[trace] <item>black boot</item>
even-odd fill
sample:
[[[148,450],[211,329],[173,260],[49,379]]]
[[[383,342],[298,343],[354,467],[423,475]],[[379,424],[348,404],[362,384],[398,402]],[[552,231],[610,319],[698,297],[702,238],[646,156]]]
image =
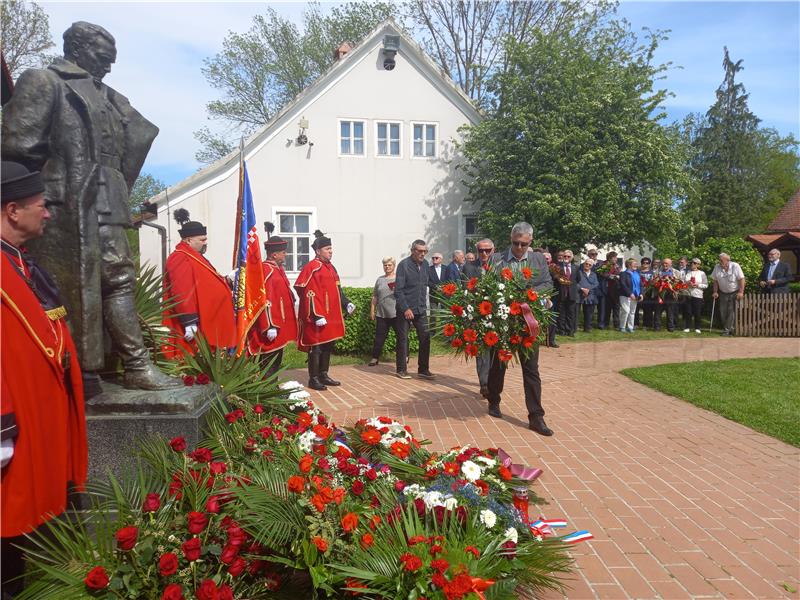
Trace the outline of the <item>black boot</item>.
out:
[[[322,391],[326,390],[327,388],[320,380],[319,376],[320,374],[320,353],[315,352],[312,350],[308,356],[308,366],[309,378],[308,387],[315,390]]]
[[[319,367],[320,371],[319,376],[321,383],[327,386],[341,386],[340,382],[329,377],[328,372],[331,354],[330,351],[323,351],[320,355],[320,362]]]

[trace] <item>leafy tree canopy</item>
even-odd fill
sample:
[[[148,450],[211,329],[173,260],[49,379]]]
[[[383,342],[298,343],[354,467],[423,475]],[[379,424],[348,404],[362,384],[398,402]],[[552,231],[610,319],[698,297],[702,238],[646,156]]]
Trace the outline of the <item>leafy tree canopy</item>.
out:
[[[1,0],[0,5],[0,24],[2,28],[2,34],[0,38],[2,53],[11,74],[14,79],[26,69],[31,68],[41,67],[49,63],[52,58],[46,51],[55,46],[50,36],[49,21],[48,16],[41,7],[34,3],[27,3],[22,0]]]
[[[129,205],[133,211],[137,211],[144,202],[161,192],[167,187],[164,182],[147,173],[142,173],[136,180],[131,191],[129,199]]]
[[[512,223],[524,219],[535,227],[535,243],[553,248],[581,248],[586,244],[632,244],[674,230],[678,223],[674,202],[686,193],[689,183],[684,167],[688,150],[675,129],[662,127],[658,122],[665,116],[660,105],[669,92],[656,88],[656,81],[669,66],[653,64],[653,54],[664,36],[659,32],[647,32],[643,44],[624,22],[590,23],[569,34],[536,34],[533,44],[508,43],[509,69],[492,77],[490,84],[495,99],[491,116],[476,126],[465,128],[464,168],[470,200],[480,207],[480,228],[496,240],[506,241]]]

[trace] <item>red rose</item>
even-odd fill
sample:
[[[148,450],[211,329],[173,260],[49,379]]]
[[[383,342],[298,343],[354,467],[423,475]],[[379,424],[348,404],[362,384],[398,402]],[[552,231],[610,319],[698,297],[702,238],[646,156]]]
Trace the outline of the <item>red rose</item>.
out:
[[[195,380],[194,376],[190,375],[184,375],[183,378],[183,382],[185,386],[193,386],[195,382]]]
[[[492,314],[493,306],[491,302],[487,300],[483,300],[479,305],[479,311],[482,316],[487,316]]]
[[[212,454],[208,448],[198,448],[190,453],[189,457],[198,462],[207,463],[212,460]]]
[[[228,544],[224,547],[222,552],[220,556],[220,561],[228,565],[232,564],[236,558],[239,554],[240,546],[236,546]]]
[[[366,533],[361,536],[360,540],[360,544],[362,548],[366,549],[370,547],[374,544],[374,537],[371,533]]]
[[[162,595],[161,600],[184,600],[183,591],[182,587],[178,584],[172,584],[168,585],[164,590]]]
[[[352,485],[351,490],[354,495],[359,496],[364,492],[364,487],[365,489],[364,483],[360,480],[355,480]]]
[[[115,535],[118,547],[121,551],[129,551],[135,546],[138,535],[138,528],[134,526],[127,526],[117,531]]]
[[[97,566],[90,570],[84,579],[84,582],[87,588],[91,590],[100,590],[106,588],[109,582],[109,578],[105,569],[101,566]]]
[[[442,286],[442,291],[446,297],[450,297],[456,293],[457,287],[455,283],[447,283]]]
[[[529,301],[534,302],[538,300],[538,296],[537,292],[532,289],[528,289],[527,292],[527,296],[529,300]]]
[[[374,481],[377,477],[377,472],[372,468],[371,468],[365,472],[364,476],[371,481]]]
[[[160,507],[161,503],[160,496],[154,493],[148,493],[142,507],[142,512],[153,512],[157,511]]]
[[[305,481],[304,478],[296,475],[289,477],[287,484],[289,492],[300,493],[304,490]]]
[[[201,373],[197,375],[196,379],[196,383],[201,384],[199,385],[204,385],[209,384],[210,380],[209,376],[204,373]]]
[[[369,429],[361,433],[361,440],[370,445],[376,445],[380,443],[381,439],[381,434],[375,429]]]
[[[174,451],[179,452],[183,452],[187,446],[185,438],[181,436],[182,437],[176,437],[171,440],[169,444]]]
[[[237,557],[233,562],[228,568],[227,570],[230,575],[234,577],[240,576],[245,570],[247,566],[247,561],[241,557]]]
[[[499,553],[511,561],[516,555],[516,550],[517,544],[509,539],[500,546],[503,550]]]
[[[452,305],[451,308],[451,313],[456,316],[460,316],[459,317],[463,316],[464,310],[462,306],[458,305]]]
[[[195,593],[197,600],[218,600],[219,598],[217,586],[214,581],[210,579],[205,579]]]
[[[328,547],[327,541],[323,538],[319,536],[313,536],[312,541],[315,545],[319,551],[323,553],[327,551]]]
[[[219,600],[234,600],[233,590],[227,584],[222,584],[219,588]]]
[[[443,334],[448,337],[454,335],[456,330],[454,325],[449,323],[443,327]]]
[[[229,544],[239,546],[243,545],[247,541],[247,536],[246,532],[236,525],[232,525],[227,528],[226,532]]]
[[[299,468],[301,472],[306,473],[310,472],[311,468],[313,464],[313,459],[311,455],[307,454],[300,459],[299,464]]]
[[[483,336],[483,340],[486,345],[491,347],[497,344],[499,340],[497,333],[493,331],[489,331]]]
[[[167,577],[177,572],[178,568],[178,558],[176,554],[170,552],[162,555],[159,559],[158,565],[159,567],[159,572],[162,577]]]
[[[358,525],[359,520],[358,516],[354,513],[350,512],[342,517],[341,522],[342,527],[345,532],[350,532],[356,529]]]
[[[187,561],[191,562],[199,559],[201,552],[201,542],[199,538],[195,537],[181,544],[181,546],[184,556]]]
[[[206,514],[201,512],[192,511],[188,513],[187,522],[189,532],[196,535],[202,532],[208,524],[209,519]]]
[[[513,271],[509,268],[505,267],[507,268],[502,269],[501,274],[502,278],[510,282],[513,278]]]
[[[326,471],[330,470],[330,462],[325,458],[322,458],[318,459],[317,464],[321,470]]]
[[[213,514],[218,514],[220,511],[220,499],[218,495],[213,495],[208,498],[205,507],[206,512]]]

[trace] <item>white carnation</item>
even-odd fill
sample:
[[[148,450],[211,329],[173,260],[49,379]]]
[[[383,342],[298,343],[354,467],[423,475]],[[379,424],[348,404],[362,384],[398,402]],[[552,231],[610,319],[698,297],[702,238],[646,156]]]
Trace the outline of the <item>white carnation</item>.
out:
[[[440,492],[436,491],[426,493],[423,497],[423,500],[427,508],[430,509],[436,506],[441,506],[444,504],[444,500],[443,496]]]
[[[491,529],[496,523],[497,519],[496,514],[492,511],[487,509],[480,512],[480,520],[487,528]]]
[[[308,430],[299,436],[297,442],[301,449],[307,452],[310,452],[312,447],[313,442],[315,441],[317,436],[312,430]]]
[[[456,498],[450,496],[445,499],[444,503],[444,507],[449,510],[453,510],[458,506],[458,502]]]
[[[484,463],[487,467],[491,468],[495,466],[496,464],[496,460],[488,457],[480,456],[475,458],[475,460]]]
[[[296,381],[287,381],[280,384],[279,388],[283,390],[302,390],[304,386],[300,383]]]
[[[507,529],[504,533],[504,541],[510,540],[516,544],[518,541],[518,533],[516,529],[512,527]]]
[[[482,472],[480,466],[471,460],[467,460],[462,464],[461,471],[464,476],[468,481],[473,482],[480,478]]]
[[[498,285],[498,289],[500,290],[504,290],[506,286],[502,283],[499,283]]]

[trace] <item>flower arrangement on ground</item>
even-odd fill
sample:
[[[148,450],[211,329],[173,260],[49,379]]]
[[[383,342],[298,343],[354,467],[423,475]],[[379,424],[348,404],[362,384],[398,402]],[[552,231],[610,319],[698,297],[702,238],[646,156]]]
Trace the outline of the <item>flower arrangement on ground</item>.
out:
[[[466,281],[460,286],[452,282],[442,284],[434,297],[441,307],[438,311],[437,322],[440,328],[437,332],[442,334],[455,353],[471,359],[486,351],[496,352],[501,361],[508,362],[514,359],[521,360],[533,352],[535,345],[544,341],[548,326],[554,315],[546,306],[549,294],[539,293],[530,287],[534,274],[530,268],[506,268],[501,269],[489,268],[480,278],[474,277]]]
[[[20,598],[110,598],[197,599],[362,596],[376,598],[517,598],[522,591],[562,587],[558,577],[570,569],[565,539],[529,521],[526,489],[542,471],[515,465],[502,450],[465,447],[432,454],[407,426],[384,415],[362,420],[342,430],[315,406],[308,393],[296,382],[286,382],[266,396],[220,398],[207,417],[207,439],[192,449],[183,438],[148,440],[142,443],[140,471],[133,476],[90,487],[92,507],[80,515],[52,523],[50,536],[34,538],[28,587]]]

